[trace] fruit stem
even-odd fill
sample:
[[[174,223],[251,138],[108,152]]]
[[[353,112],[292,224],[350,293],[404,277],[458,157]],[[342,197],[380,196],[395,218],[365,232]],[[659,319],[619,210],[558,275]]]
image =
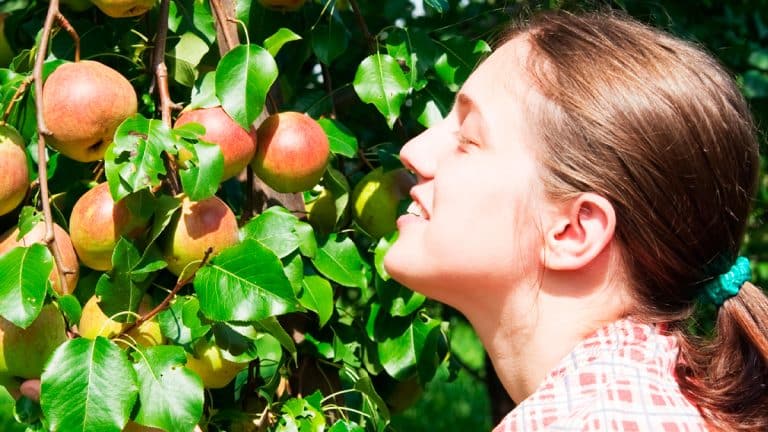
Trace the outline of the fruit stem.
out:
[[[132,323],[126,326],[115,338],[127,333],[134,328],[139,326],[145,322],[151,320],[156,315],[167,308],[181,288],[193,280],[196,274],[208,261],[213,252],[213,248],[208,248],[202,260],[196,269],[184,279],[179,279],[174,287],[163,300],[162,302],[144,315],[141,316]]]
[[[59,26],[65,30],[70,36],[73,40],[75,46],[75,50],[74,61],[79,63],[80,59],[80,39],[78,34],[63,14],[62,14],[57,10],[55,17],[55,19]]]
[[[37,49],[32,76],[34,81],[36,96],[35,100],[36,106],[36,115],[38,127],[38,176],[40,188],[40,198],[43,210],[46,229],[44,241],[53,256],[58,273],[60,285],[62,292],[70,292],[66,276],[75,272],[66,267],[56,240],[53,225],[53,221],[49,199],[47,167],[47,155],[45,137],[51,135],[45,123],[42,104],[43,86],[42,71],[45,58],[47,54],[51,32],[54,22],[59,14],[59,0],[50,0],[48,9],[42,32]]]

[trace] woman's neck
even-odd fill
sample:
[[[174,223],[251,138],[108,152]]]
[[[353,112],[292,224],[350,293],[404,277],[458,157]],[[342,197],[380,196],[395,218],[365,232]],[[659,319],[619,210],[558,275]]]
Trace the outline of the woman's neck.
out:
[[[582,340],[597,329],[625,315],[627,302],[620,287],[612,286],[582,288],[572,280],[568,283],[570,295],[562,295],[562,291],[545,285],[546,279],[540,287],[507,290],[508,298],[480,305],[474,310],[464,310],[464,314],[473,326],[487,351],[500,380],[514,401],[518,404],[534,392],[553,368]],[[520,291],[524,289],[537,289],[535,296]]]

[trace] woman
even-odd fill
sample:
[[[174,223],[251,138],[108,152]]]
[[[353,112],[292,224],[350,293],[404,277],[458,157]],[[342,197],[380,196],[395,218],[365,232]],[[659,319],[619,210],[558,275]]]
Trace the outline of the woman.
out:
[[[403,163],[419,177],[408,214],[398,220],[400,235],[384,261],[390,275],[409,287],[461,310],[476,329],[504,386],[518,405],[497,427],[497,431],[568,430],[640,430],[645,431],[768,430],[768,299],[749,281],[749,262],[737,257],[756,184],[758,148],[749,109],[731,78],[714,60],[693,45],[625,18],[598,14],[580,16],[557,14],[541,16],[515,32],[472,74],[458,94],[453,109],[443,121],[407,143],[400,152]],[[706,299],[719,307],[714,340],[699,341],[686,329],[695,304]]]

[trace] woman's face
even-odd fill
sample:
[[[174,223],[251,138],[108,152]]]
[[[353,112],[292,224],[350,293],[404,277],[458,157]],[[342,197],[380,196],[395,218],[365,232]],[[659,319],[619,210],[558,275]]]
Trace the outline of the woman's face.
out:
[[[500,47],[473,72],[458,94],[453,109],[446,118],[407,143],[401,150],[402,162],[420,178],[418,184],[410,190],[413,201],[408,214],[398,219],[399,237],[386,256],[385,267],[394,278],[410,288],[458,308],[467,297],[467,289],[482,289],[485,295],[489,287],[503,289],[528,280],[537,281],[541,250],[542,234],[538,226],[547,207],[542,195],[534,152],[538,140],[525,114],[526,102],[536,97],[522,67],[529,47],[524,40],[515,39]]]

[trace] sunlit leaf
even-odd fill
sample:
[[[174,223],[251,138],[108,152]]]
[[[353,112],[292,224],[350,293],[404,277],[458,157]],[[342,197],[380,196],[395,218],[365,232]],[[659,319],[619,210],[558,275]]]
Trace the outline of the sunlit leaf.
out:
[[[374,54],[363,60],[358,67],[353,83],[354,89],[363,102],[373,104],[386,119],[388,125],[391,129],[400,114],[401,107],[411,89],[409,82],[396,60],[387,54]]]
[[[278,69],[273,57],[263,48],[257,45],[251,44],[237,46],[222,57],[217,66],[215,80],[216,94],[224,110],[239,124],[248,131],[251,125],[261,113],[266,99],[267,92],[278,76]]]
[[[202,416],[204,397],[202,380],[197,374],[183,366],[186,362],[185,351],[179,346],[154,346],[142,351],[133,353],[134,365],[138,380],[140,406],[135,418],[137,423],[170,431],[192,431]]]
[[[54,353],[41,377],[41,406],[52,431],[80,432],[100,431],[109,432],[120,432],[127,422],[138,393],[136,374],[123,350],[107,339],[99,336],[92,340],[81,338],[69,340],[58,348]]]
[[[253,239],[246,239],[237,245],[224,250],[209,263],[198,271],[194,281],[194,287],[199,299],[201,309],[207,318],[217,321],[254,321],[296,310],[299,306],[290,283],[285,275],[278,257],[270,250]]]

